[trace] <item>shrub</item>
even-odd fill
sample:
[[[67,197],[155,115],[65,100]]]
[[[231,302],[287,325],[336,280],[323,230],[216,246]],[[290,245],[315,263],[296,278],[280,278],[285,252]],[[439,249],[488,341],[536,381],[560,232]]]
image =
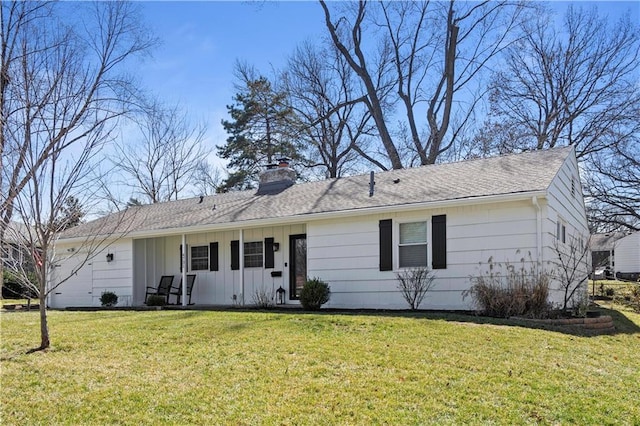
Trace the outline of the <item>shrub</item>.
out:
[[[17,274],[4,268],[3,275],[2,298],[9,299],[34,299],[38,298],[37,288],[38,288],[37,280],[33,272],[27,272],[26,276],[21,274]],[[23,279],[28,278],[28,283]]]
[[[102,306],[109,307],[115,306],[118,302],[118,297],[114,292],[108,291],[104,291],[101,295],[100,299]]]
[[[412,310],[417,310],[429,290],[433,287],[435,276],[427,267],[419,267],[421,268],[408,269],[396,274],[396,276],[399,282],[398,287],[403,297]]]
[[[149,295],[147,299],[146,305],[149,306],[165,306],[166,304],[166,297],[161,295]]]
[[[260,288],[255,291],[252,297],[254,304],[259,308],[272,308],[274,305],[274,290],[268,290],[264,288]]]
[[[609,287],[608,286],[605,290],[605,295],[609,297],[613,297],[615,294],[615,290],[613,288]]]
[[[328,284],[318,278],[312,278],[314,279],[307,280],[300,293],[300,302],[303,308],[307,310],[318,310],[321,306],[329,301],[330,297],[330,288]]]
[[[471,288],[463,292],[463,298],[471,296],[481,312],[485,315],[495,317],[525,316],[537,318],[548,316],[551,307],[548,301],[550,278],[550,273],[541,270],[532,262],[529,268],[525,268],[525,260],[521,258],[521,267],[517,269],[507,261],[504,266],[506,270],[504,274],[499,270],[503,265],[499,263],[494,263],[492,258],[488,258],[488,271],[479,275],[471,278]]]

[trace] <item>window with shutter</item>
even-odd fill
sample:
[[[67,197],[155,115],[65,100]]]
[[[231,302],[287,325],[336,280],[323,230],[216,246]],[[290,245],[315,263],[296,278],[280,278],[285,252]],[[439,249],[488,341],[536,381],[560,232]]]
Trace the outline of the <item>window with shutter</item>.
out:
[[[244,268],[257,267],[263,267],[263,244],[261,240],[256,242],[244,242]]]
[[[399,268],[427,266],[427,222],[410,222],[399,224]]]
[[[194,271],[197,270],[208,270],[209,266],[209,247],[205,245],[205,246],[191,246],[190,270]]]

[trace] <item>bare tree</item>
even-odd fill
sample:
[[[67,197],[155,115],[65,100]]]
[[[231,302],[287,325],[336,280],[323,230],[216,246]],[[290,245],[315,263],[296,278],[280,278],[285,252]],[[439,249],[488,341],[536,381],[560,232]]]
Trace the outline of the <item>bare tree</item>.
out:
[[[204,159],[196,163],[195,175],[193,183],[195,190],[195,195],[199,195],[206,196],[215,194],[217,188],[220,184],[222,180],[220,169],[214,166],[206,160]]]
[[[42,263],[39,285],[46,286],[46,262],[36,250],[48,249],[57,230],[52,225],[51,217],[59,220],[60,207],[77,186],[72,183],[73,177],[81,176],[82,164],[90,162],[98,147],[109,141],[115,122],[127,112],[137,93],[131,79],[121,74],[121,66],[130,58],[146,51],[154,43],[140,25],[135,6],[125,2],[111,2],[77,6],[80,18],[66,22],[62,5],[36,2],[3,2],[0,9],[2,15],[0,97],[0,185],[2,195],[0,211],[0,240],[18,207],[20,217],[37,235],[29,248],[36,258],[35,264]],[[45,290],[41,294],[41,350],[50,344],[46,319]],[[24,195],[25,191],[31,196],[38,192],[41,196],[37,199]],[[69,188],[54,194],[65,183]],[[71,181],[59,174],[64,169]]]
[[[411,150],[421,164],[433,164],[454,145],[463,130],[468,126],[479,98],[475,96],[479,74],[492,59],[513,41],[514,28],[522,17],[523,7],[509,2],[455,3],[408,2],[370,3],[361,1],[334,21],[325,1],[320,1],[325,17],[326,26],[333,42],[362,82],[365,89],[365,103],[369,109],[392,168],[403,168],[400,144],[393,140],[392,115],[398,102],[404,112],[404,124],[401,129],[406,135]],[[374,41],[378,47],[377,55],[364,49]],[[420,112],[425,110],[424,116],[420,118]]]
[[[635,132],[626,136],[621,135],[619,141],[610,148],[594,155],[585,175],[586,179],[586,194],[589,200],[588,207],[590,224],[593,228],[609,232],[623,229],[640,231],[640,109],[638,115],[638,126]]]
[[[574,144],[579,159],[617,144],[619,137],[617,130],[630,124],[637,116],[640,94],[637,87],[637,73],[640,68],[640,28],[626,16],[614,24],[610,24],[598,14],[597,8],[583,9],[570,5],[564,19],[564,27],[557,31],[551,14],[540,14],[537,19],[522,24],[524,37],[507,50],[505,70],[495,73],[491,88],[491,102],[490,125],[510,135],[500,139],[497,149],[502,152],[531,149],[541,149]]]
[[[145,197],[148,202],[155,203],[178,199],[189,185],[193,185],[200,162],[212,152],[203,145],[206,129],[205,123],[192,123],[186,114],[177,106],[167,108],[158,102],[154,102],[146,108],[134,120],[140,133],[140,139],[136,141],[123,138],[117,145],[113,163],[123,176],[124,185],[130,188],[138,195]]]
[[[107,247],[110,243],[125,234],[122,230],[117,234],[105,228],[96,229],[94,234],[82,242],[78,251],[67,253],[56,253],[55,244],[61,233],[78,223],[79,219],[77,208],[70,209],[69,200],[74,200],[79,204],[90,204],[97,184],[89,171],[99,159],[98,155],[104,141],[100,135],[94,134],[85,140],[80,152],[68,153],[58,153],[47,158],[38,168],[37,172],[14,200],[15,215],[20,222],[26,225],[23,232],[19,237],[21,250],[29,255],[25,264],[13,264],[9,269],[22,285],[39,298],[41,342],[35,350],[47,349],[50,343],[47,315],[47,297],[74,273]],[[57,276],[54,284],[53,280],[56,264],[62,261],[69,261],[73,256],[76,267],[71,275],[65,277]],[[31,157],[27,157],[26,166],[32,168]],[[129,211],[126,220],[131,220],[135,211]],[[120,221],[124,222],[126,216],[120,216]]]
[[[299,46],[289,60],[286,72],[283,76],[292,107],[298,116],[299,134],[307,149],[307,167],[322,167],[324,178],[335,178],[358,169],[358,164],[364,158],[380,167],[385,167],[373,154],[367,152],[367,136],[371,134],[372,128],[369,111],[362,102],[363,98],[355,99],[358,84],[353,72],[343,57],[332,44],[325,48],[318,47],[309,41]]]
[[[482,133],[492,139],[493,145],[487,144],[489,151],[507,152],[570,145],[575,146],[578,158],[583,161],[585,186],[589,200],[591,226],[597,228],[640,227],[638,215],[638,136],[640,129],[640,91],[637,84],[640,67],[640,27],[626,16],[614,24],[608,24],[595,8],[583,9],[570,5],[565,16],[563,29],[557,30],[551,15],[543,14],[522,26],[525,37],[507,51],[505,69],[495,75],[491,87],[491,110],[488,122]]]
[[[588,291],[587,285],[590,270],[589,241],[583,237],[576,235],[567,235],[564,243],[557,239],[554,240],[554,249],[556,257],[553,263],[555,263],[555,275],[559,285],[559,289],[563,294],[563,301],[562,310],[566,311],[570,308],[581,304],[584,300]]]

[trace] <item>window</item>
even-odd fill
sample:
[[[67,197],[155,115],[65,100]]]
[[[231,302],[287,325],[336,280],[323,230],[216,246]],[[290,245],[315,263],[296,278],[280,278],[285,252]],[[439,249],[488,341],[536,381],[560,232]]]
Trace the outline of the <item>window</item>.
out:
[[[561,243],[566,243],[566,224],[560,219],[558,219],[557,223],[556,238],[557,240],[563,242]]]
[[[245,268],[254,267],[263,267],[263,245],[261,241],[256,242],[244,242],[244,264]]]
[[[416,267],[427,266],[427,222],[412,222],[410,223],[403,223],[399,224],[399,231],[400,235],[399,244],[399,267],[403,268],[410,267]]]
[[[209,262],[208,264],[209,257],[208,246],[192,246],[191,249],[191,270],[209,270]]]

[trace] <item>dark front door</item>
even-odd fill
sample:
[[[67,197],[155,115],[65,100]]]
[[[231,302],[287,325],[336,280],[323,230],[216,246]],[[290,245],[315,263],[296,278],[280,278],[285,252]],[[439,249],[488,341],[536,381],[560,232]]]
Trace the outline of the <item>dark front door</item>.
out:
[[[289,255],[290,259],[289,290],[289,300],[298,300],[300,292],[307,278],[307,251],[306,234],[298,234],[296,235],[290,235],[289,242],[290,251]]]

